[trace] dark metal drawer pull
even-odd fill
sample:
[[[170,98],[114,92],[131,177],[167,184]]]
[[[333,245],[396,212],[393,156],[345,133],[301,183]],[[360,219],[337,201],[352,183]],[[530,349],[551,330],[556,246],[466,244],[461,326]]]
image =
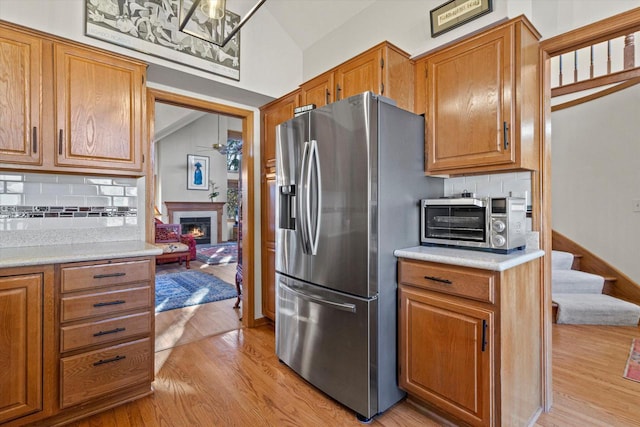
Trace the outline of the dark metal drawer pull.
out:
[[[123,272],[117,272],[119,273],[100,274],[94,275],[93,278],[96,279],[106,278],[113,277],[117,277],[124,276],[127,274]]]
[[[449,279],[444,279],[436,277],[428,276],[424,276],[425,279],[441,283],[448,284],[452,284],[452,281],[448,280]]]
[[[486,349],[487,343],[486,337],[487,339],[487,329],[488,325],[486,320],[483,320],[483,322],[482,329],[483,327],[482,334],[482,346],[481,350],[483,353]]]
[[[93,366],[97,366],[105,364],[122,360],[126,358],[126,356],[119,356],[119,355],[109,359],[99,360],[98,362],[94,362],[93,365]]]
[[[34,153],[37,153],[38,148],[38,144],[37,140],[38,138],[37,127],[34,126],[33,128],[32,141],[32,149]]]
[[[123,304],[127,301],[123,300],[117,300],[113,301],[107,302],[102,302],[94,304],[92,305],[95,307],[104,307],[102,306],[116,305]]]
[[[111,330],[105,331],[100,331],[92,335],[95,337],[111,334],[125,331],[127,329],[122,327],[118,327],[116,328]]]

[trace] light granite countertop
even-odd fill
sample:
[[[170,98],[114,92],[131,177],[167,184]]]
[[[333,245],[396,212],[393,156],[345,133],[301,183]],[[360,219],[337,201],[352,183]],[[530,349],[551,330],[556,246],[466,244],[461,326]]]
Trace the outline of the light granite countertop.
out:
[[[515,251],[510,254],[500,254],[476,250],[431,246],[419,246],[402,249],[398,249],[394,251],[394,255],[399,258],[405,258],[475,268],[496,271],[503,271],[543,256],[545,251],[537,249],[527,249]]]
[[[101,242],[78,244],[62,244],[42,246],[31,246],[7,248],[0,248],[0,268],[18,267],[72,262],[89,261],[129,257],[152,256],[160,255],[163,251],[156,246],[140,241],[117,241],[113,242]]]

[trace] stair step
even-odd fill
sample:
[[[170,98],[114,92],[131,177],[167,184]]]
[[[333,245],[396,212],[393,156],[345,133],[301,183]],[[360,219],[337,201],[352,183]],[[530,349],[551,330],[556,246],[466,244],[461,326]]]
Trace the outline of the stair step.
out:
[[[552,270],[570,270],[572,267],[574,259],[574,255],[568,252],[553,250],[552,253]]]
[[[601,276],[577,270],[567,270],[561,269],[559,270],[552,270],[552,294],[575,293],[585,294],[589,293],[594,294],[602,294],[605,279]]]
[[[603,325],[630,326],[637,326],[640,320],[640,306],[603,294],[553,294],[552,299],[558,306],[556,322],[559,324],[580,324]]]

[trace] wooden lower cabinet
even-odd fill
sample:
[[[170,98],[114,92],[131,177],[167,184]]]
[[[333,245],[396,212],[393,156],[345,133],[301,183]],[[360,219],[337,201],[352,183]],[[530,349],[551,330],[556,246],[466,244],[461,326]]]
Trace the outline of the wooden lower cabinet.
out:
[[[275,322],[276,304],[276,291],[275,272],[276,250],[276,226],[275,222],[276,206],[276,196],[277,192],[275,174],[275,170],[270,169],[263,180],[262,187],[263,210],[261,214],[262,226],[263,249],[262,254],[262,312],[265,317]]]
[[[0,423],[33,414],[41,414],[45,412],[44,393],[50,391],[51,383],[42,381],[46,370],[46,351],[52,351],[47,347],[45,352],[45,325],[51,325],[52,310],[50,306],[45,306],[45,296],[52,298],[53,268],[41,268],[39,269],[14,269],[0,270],[0,366]]]
[[[266,262],[263,270],[265,274],[262,290],[262,307],[263,315],[275,322],[276,310],[276,292],[275,269],[275,261],[276,255],[275,244],[268,243],[264,247],[264,258]]]
[[[474,426],[494,426],[516,427],[532,425],[542,409],[541,302],[540,261],[536,259],[500,272],[406,259],[399,260],[399,386],[408,392],[410,398],[429,410],[458,424]]]
[[[457,418],[473,425],[491,425],[491,380],[493,372],[492,356],[493,350],[492,330],[493,311],[468,306],[454,298],[448,298],[408,286],[400,286],[400,323],[401,327],[400,344],[405,350],[401,364],[400,386],[411,394],[431,402]]]
[[[0,335],[0,346],[3,368],[0,374],[0,424],[8,426],[41,425],[60,425],[149,394],[154,376],[154,297],[155,260],[152,256],[42,266],[38,268],[0,269],[0,320],[3,331]],[[5,354],[10,355],[6,360],[10,369],[4,369]]]

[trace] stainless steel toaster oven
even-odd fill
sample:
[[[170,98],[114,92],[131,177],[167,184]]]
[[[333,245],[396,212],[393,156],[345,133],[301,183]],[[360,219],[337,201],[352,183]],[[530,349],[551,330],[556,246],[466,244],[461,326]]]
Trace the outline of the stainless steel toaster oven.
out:
[[[425,199],[421,201],[421,245],[440,245],[462,247],[487,250],[500,253],[507,253],[526,247],[526,202],[524,198],[510,197],[499,197],[491,198],[459,197],[451,198]]]

